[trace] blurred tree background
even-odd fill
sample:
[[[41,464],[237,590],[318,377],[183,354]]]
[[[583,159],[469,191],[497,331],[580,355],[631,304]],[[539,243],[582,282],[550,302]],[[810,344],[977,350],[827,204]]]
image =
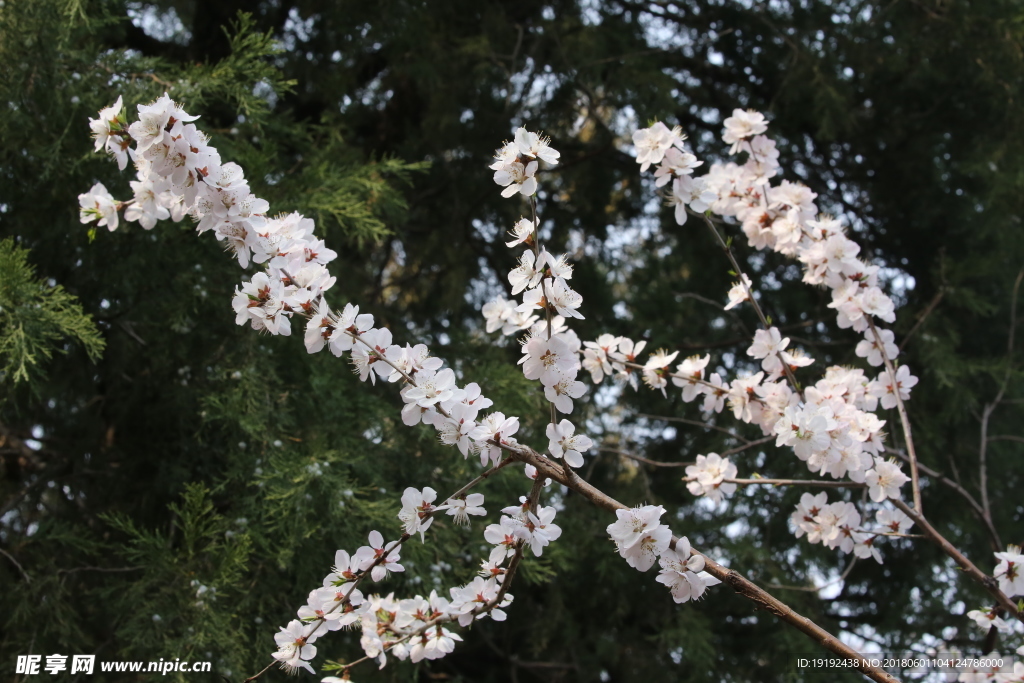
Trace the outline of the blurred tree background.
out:
[[[493,151],[521,124],[550,134],[563,163],[542,175],[541,216],[549,249],[571,253],[587,319],[574,326],[584,340],[608,331],[688,354],[711,350],[712,365],[731,375],[746,367],[753,312],[720,310],[731,281],[727,261],[698,224],[677,228],[623,146],[634,129],[656,119],[682,125],[700,159],[722,159],[721,122],[737,106],[766,111],[789,179],[810,185],[822,209],[845,217],[899,305],[896,338],[921,381],[909,405],[922,462],[979,495],[978,450],[988,449],[991,503],[1002,543],[1023,541],[1020,343],[1013,346],[1015,283],[1024,264],[1023,10],[1011,0],[758,2],[555,0],[549,2],[232,0],[219,1],[5,0],[0,9],[0,399],[0,670],[11,676],[17,654],[95,653],[100,660],[211,660],[217,674],[238,682],[268,663],[274,635],[328,571],[337,548],[355,549],[373,527],[396,532],[400,492],[409,485],[451,493],[479,469],[436,443],[432,429],[401,427],[397,392],[360,386],[345,362],[305,354],[298,339],[260,336],[234,325],[229,303],[238,275],[230,257],[183,223],[94,232],[78,222],[76,197],[98,180],[123,197],[130,178],[93,151],[86,120],[122,94],[130,111],[166,91],[195,114],[226,160],[236,160],[274,211],[299,210],[317,220],[317,234],[340,253],[332,305],[353,301],[393,329],[397,341],[424,342],[494,399],[496,409],[523,417],[522,441],[544,447],[542,398],[515,366],[517,346],[483,334],[480,306],[502,292],[514,257],[500,238],[526,208],[519,200],[503,200],[486,167]],[[651,573],[640,577],[614,554],[604,531],[609,517],[556,490],[564,535],[541,559],[525,562],[508,622],[474,626],[454,654],[438,662],[358,669],[357,681],[647,681],[858,680],[796,669],[797,653],[816,653],[814,644],[720,587],[701,603],[676,606]],[[702,420],[697,405],[628,389],[613,410],[579,401],[588,432],[606,449],[589,454],[583,476],[625,503],[665,504],[674,530],[856,645],[887,652],[955,647],[974,654],[996,646],[962,614],[988,601],[922,539],[884,543],[885,565],[862,560],[823,594],[782,588],[828,582],[845,569],[849,557],[793,539],[786,522],[801,491],[751,487],[715,511],[686,492],[681,469],[640,464],[615,450],[676,463],[750,440],[677,420]],[[855,363],[852,332],[836,330],[823,292],[805,287],[791,263],[738,246],[777,325],[817,359],[805,378],[833,363]],[[481,522],[468,531],[438,520],[428,545],[406,545],[407,570],[379,588],[405,595],[470,579],[479,561]],[[926,476],[923,505],[933,523],[987,571],[995,543],[957,493]],[[801,475],[804,466],[769,444],[736,457],[741,474]],[[492,512],[526,491],[524,478],[511,468],[482,487]],[[317,664],[362,656],[354,633],[322,638]],[[980,417],[988,412],[988,442],[981,441]],[[96,673],[91,680],[138,680]]]

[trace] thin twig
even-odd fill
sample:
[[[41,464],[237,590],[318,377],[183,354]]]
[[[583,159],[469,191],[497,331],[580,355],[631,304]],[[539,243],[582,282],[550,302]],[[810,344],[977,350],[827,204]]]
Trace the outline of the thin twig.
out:
[[[854,556],[846,568],[839,577],[834,580],[820,586],[809,587],[805,586],[799,586],[776,584],[766,584],[770,588],[784,590],[811,592],[818,592],[835,584],[843,582],[847,578],[853,567],[859,558]]]
[[[724,251],[740,281],[744,286],[751,304],[765,330],[772,328],[767,318],[753,295],[749,279],[744,274],[730,246],[726,242],[706,214],[702,213],[694,213],[699,215],[715,237],[719,245]],[[779,361],[782,365],[787,379],[795,392],[801,395],[801,389],[790,366],[780,354],[776,352]]]
[[[737,439],[747,444],[752,443],[748,439],[726,428],[715,425],[707,422],[680,417],[670,416],[662,416],[650,414],[638,413],[637,417],[656,420],[661,420],[671,422],[676,422],[718,431]]]
[[[725,483],[731,483],[742,486],[757,485],[788,486],[800,486],[834,488],[865,488],[867,484],[854,482],[825,480],[770,479],[766,478],[738,479],[727,478],[722,480]],[[692,477],[684,477],[683,482],[697,481],[697,476]]]
[[[1,548],[0,549],[0,553],[10,560],[20,572],[27,583],[31,583],[31,578],[18,561],[9,553]]]
[[[1003,440],[1016,442],[1020,443],[1024,443],[1024,437],[1015,435],[996,435],[987,437],[987,442]]]
[[[722,457],[724,457],[738,453],[748,449],[762,445],[776,440],[778,438],[774,435],[769,435],[753,441],[751,441],[741,446],[739,446],[726,450],[719,454]]]
[[[695,464],[695,461],[681,462],[666,462],[653,460],[625,451],[618,449],[606,447],[601,447],[596,450],[604,452],[614,453],[633,460],[656,467],[682,467]]]
[[[1017,300],[1021,283],[1024,278],[1024,270],[1021,270],[1016,277],[1012,291],[1010,311],[1010,322],[1007,345],[1007,351],[1006,368],[1003,380],[996,396],[992,402],[984,406],[981,421],[981,429],[979,449],[979,475],[980,481],[981,503],[986,519],[991,520],[991,512],[988,491],[987,468],[987,445],[990,440],[988,436],[988,426],[991,415],[999,405],[1003,398],[1009,383],[1013,366],[1013,352],[1015,333]],[[1007,440],[1016,440],[1012,438]]]
[[[940,302],[946,292],[945,288],[941,288],[926,307],[924,311],[919,315],[917,320],[910,330],[906,333],[898,347],[901,353],[905,348],[914,334],[918,331],[921,326],[930,315]]]

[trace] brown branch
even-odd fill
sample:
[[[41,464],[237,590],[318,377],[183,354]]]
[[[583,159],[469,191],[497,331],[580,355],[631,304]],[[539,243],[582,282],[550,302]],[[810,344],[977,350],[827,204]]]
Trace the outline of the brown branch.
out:
[[[926,536],[938,545],[947,555],[951,557],[966,574],[984,587],[990,594],[996,598],[997,604],[1024,624],[1024,613],[1019,610],[1014,602],[999,590],[996,579],[980,571],[974,564],[946,539],[921,515],[901,500],[892,499],[893,504],[909,516],[916,523]]]
[[[911,338],[918,330],[944,297],[946,291],[943,287],[935,296],[920,315],[915,323],[907,333],[898,347],[899,351],[902,352]]]
[[[722,457],[724,457],[738,453],[748,449],[762,445],[776,440],[776,435],[769,435],[753,441],[751,441],[741,446],[739,446],[726,450],[719,454]]]

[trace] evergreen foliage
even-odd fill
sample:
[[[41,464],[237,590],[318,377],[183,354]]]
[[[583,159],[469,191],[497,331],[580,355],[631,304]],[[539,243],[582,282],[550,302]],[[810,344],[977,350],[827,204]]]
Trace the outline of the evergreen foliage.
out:
[[[444,497],[480,470],[437,444],[431,429],[401,426],[396,391],[368,389],[330,355],[306,356],[298,339],[261,337],[234,325],[229,304],[238,271],[214,242],[170,222],[97,234],[78,224],[76,196],[97,181],[124,196],[128,178],[91,149],[86,120],[122,94],[129,110],[166,92],[197,114],[224,157],[239,162],[275,212],[303,211],[339,257],[332,305],[356,302],[393,329],[397,340],[426,342],[508,413],[524,416],[522,441],[542,446],[546,407],[516,366],[518,347],[483,334],[478,308],[504,286],[513,259],[500,238],[526,208],[499,195],[485,167],[494,148],[522,122],[551,134],[564,162],[543,177],[541,214],[549,248],[572,252],[587,319],[575,327],[584,340],[605,332],[647,338],[649,347],[709,352],[730,374],[745,367],[753,314],[725,315],[719,303],[733,278],[719,249],[695,224],[678,229],[616,141],[654,118],[683,125],[699,158],[721,159],[720,122],[735,106],[765,109],[791,175],[819,193],[819,205],[847,217],[899,303],[896,339],[922,381],[909,405],[922,462],[976,492],[980,414],[1007,387],[988,427],[991,506],[1004,543],[1022,542],[1020,345],[1011,343],[1024,249],[1021,231],[1024,138],[1021,84],[1024,17],[1016,2],[846,2],[744,4],[700,1],[402,2],[6,0],[0,10],[0,325],[0,586],[0,656],[2,672],[22,653],[96,653],[101,660],[209,659],[232,682],[254,674],[269,661],[273,635],[329,570],[336,549],[360,546],[371,528],[396,529],[398,500],[405,486],[432,486]],[[508,621],[473,627],[456,653],[440,662],[359,669],[357,680],[580,681],[858,680],[856,676],[796,669],[795,658],[816,646],[722,588],[697,605],[675,606],[651,575],[638,575],[610,550],[606,516],[566,494],[562,540],[522,567]],[[590,454],[581,475],[621,501],[665,505],[685,535],[764,586],[803,586],[843,572],[846,556],[793,540],[786,521],[801,491],[750,488],[714,512],[687,492],[679,469],[650,467],[616,454],[614,448],[673,463],[761,436],[747,430],[734,437],[677,421],[699,419],[695,406],[643,390],[607,412],[594,400],[584,408],[588,432],[610,450]],[[940,633],[967,652],[983,652],[985,637],[962,614],[987,600],[923,540],[886,543],[884,565],[860,561],[828,599],[807,591],[769,589],[833,632],[858,633],[885,652],[903,652]],[[835,329],[827,301],[786,262],[737,246],[739,255],[763,283],[772,320],[824,365],[855,362],[851,334]],[[412,541],[402,552],[407,571],[381,588],[401,595],[472,578],[481,549],[479,524],[467,531],[439,518],[426,546]],[[923,492],[931,521],[985,570],[991,570],[993,544],[961,498],[932,480]],[[769,446],[739,456],[740,471],[806,476],[806,468]],[[489,509],[516,501],[526,481],[511,468],[481,486]],[[362,656],[353,633],[323,639],[320,663]]]
[[[104,342],[90,317],[85,314],[77,300],[59,285],[52,285],[37,278],[28,259],[28,251],[17,246],[10,237],[0,242],[0,373],[0,383],[14,385],[27,381],[42,372],[41,364],[56,352],[65,350],[56,344],[63,340],[80,344],[91,360],[95,360],[102,354]]]

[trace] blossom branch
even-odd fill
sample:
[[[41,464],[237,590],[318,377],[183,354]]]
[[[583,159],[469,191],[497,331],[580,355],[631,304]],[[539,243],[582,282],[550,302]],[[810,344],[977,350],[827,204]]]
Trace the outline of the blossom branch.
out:
[[[762,608],[806,634],[828,650],[855,663],[857,669],[873,680],[882,683],[898,683],[897,679],[878,667],[872,666],[857,652],[808,618],[801,615],[735,571],[721,566],[705,555],[693,549],[694,554],[703,558],[707,572]],[[627,509],[623,504],[583,480],[573,472],[567,474],[547,458],[531,449],[523,447],[513,448],[501,445],[514,459],[532,465],[538,469],[538,476],[549,478],[566,486],[580,495],[596,506],[610,512]],[[677,539],[673,538],[673,548]]]
[[[917,456],[913,440],[909,417],[898,386],[899,382],[897,378],[896,370],[883,344],[879,344],[882,357],[891,383],[893,387],[893,392],[904,435],[909,463],[911,470],[911,479],[914,507],[918,514],[923,514],[921,498]],[[869,327],[876,340],[882,339],[871,316],[866,316]]]

